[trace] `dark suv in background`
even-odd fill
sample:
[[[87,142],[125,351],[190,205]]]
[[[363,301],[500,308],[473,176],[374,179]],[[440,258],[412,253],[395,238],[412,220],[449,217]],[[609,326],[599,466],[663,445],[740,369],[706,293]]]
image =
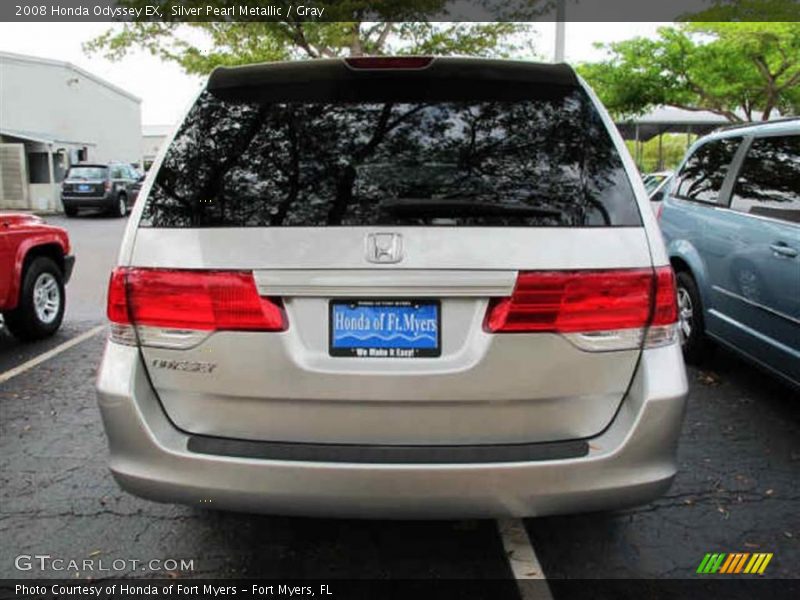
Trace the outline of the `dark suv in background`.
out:
[[[107,164],[79,164],[70,167],[62,184],[61,198],[65,213],[69,217],[77,216],[78,210],[84,208],[100,209],[114,216],[124,217],[136,199],[143,177],[132,165],[125,163],[109,163]]]

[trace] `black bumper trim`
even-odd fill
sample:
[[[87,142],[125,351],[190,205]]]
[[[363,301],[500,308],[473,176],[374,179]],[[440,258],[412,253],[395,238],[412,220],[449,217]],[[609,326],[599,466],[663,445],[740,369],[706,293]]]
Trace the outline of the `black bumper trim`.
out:
[[[114,196],[108,196],[76,197],[62,197],[62,204],[66,209],[66,207],[78,209],[83,208],[107,208],[110,206],[114,206]]]
[[[299,443],[241,440],[200,435],[190,435],[187,446],[189,451],[200,454],[257,459],[314,462],[339,462],[389,464],[454,464],[539,461],[578,458],[588,455],[589,447],[585,440],[521,444],[443,445],[368,445]]]

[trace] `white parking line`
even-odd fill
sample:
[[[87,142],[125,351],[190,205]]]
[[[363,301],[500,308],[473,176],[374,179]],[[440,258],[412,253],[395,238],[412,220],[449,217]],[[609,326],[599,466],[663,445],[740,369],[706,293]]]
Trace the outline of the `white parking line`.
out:
[[[502,540],[508,562],[514,576],[518,582],[520,595],[523,600],[552,600],[552,595],[547,584],[545,575],[536,555],[522,520],[518,519],[504,519],[497,522],[498,530]],[[536,585],[525,582],[529,580],[538,580],[544,580]]]
[[[0,374],[0,384],[1,384],[26,371],[44,362],[57,355],[105,330],[106,325],[100,325],[73,338],[48,351],[38,355],[32,359],[20,365]]]

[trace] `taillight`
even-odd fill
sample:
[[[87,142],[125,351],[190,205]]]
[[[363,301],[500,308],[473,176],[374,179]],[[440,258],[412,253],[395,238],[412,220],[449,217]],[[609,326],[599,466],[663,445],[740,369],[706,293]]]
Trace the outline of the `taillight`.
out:
[[[675,324],[678,318],[677,298],[675,276],[671,267],[659,267],[655,269],[655,277],[656,281],[654,307],[652,319],[650,325],[655,326]]]
[[[112,188],[112,183],[110,180],[106,180],[104,183],[104,188],[105,192],[110,192]]]
[[[410,56],[406,57],[353,57],[344,59],[346,64],[353,69],[422,69],[430,65],[433,61],[433,57],[419,56]]]
[[[656,213],[656,218],[659,222],[660,221],[663,211],[663,202],[661,202],[658,206]]]
[[[677,324],[678,316],[677,298],[675,276],[671,267],[657,267],[655,271],[655,285],[653,315],[647,331],[644,346],[650,348],[662,346],[675,342],[678,338]]]
[[[142,344],[167,347],[185,347],[193,345],[213,331],[281,331],[286,329],[286,320],[282,307],[278,301],[259,296],[252,273],[244,271],[215,271],[130,268],[116,268],[112,274],[109,287],[107,313],[112,325],[112,338],[115,330],[113,325],[135,326]],[[125,335],[121,342],[130,344],[130,336]]]
[[[126,275],[127,269],[118,267],[112,271],[109,283],[107,302],[107,317],[112,323],[123,324],[132,324],[128,309],[126,290]]]
[[[669,267],[654,269],[640,269],[581,271],[533,271],[519,273],[512,297],[493,300],[488,309],[484,325],[485,330],[492,333],[552,332],[562,334],[584,350],[614,350],[637,347],[644,343],[649,346],[645,337],[649,326],[673,326],[677,317],[673,275]],[[666,338],[663,334],[657,345],[667,344]]]

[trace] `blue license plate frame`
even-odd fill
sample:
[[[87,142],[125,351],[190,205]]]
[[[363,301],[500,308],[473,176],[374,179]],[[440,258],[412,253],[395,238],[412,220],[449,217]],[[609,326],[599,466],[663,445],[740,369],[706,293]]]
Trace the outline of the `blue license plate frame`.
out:
[[[441,302],[437,299],[380,299],[338,299],[329,301],[329,355],[337,357],[368,358],[435,358],[441,356]]]

